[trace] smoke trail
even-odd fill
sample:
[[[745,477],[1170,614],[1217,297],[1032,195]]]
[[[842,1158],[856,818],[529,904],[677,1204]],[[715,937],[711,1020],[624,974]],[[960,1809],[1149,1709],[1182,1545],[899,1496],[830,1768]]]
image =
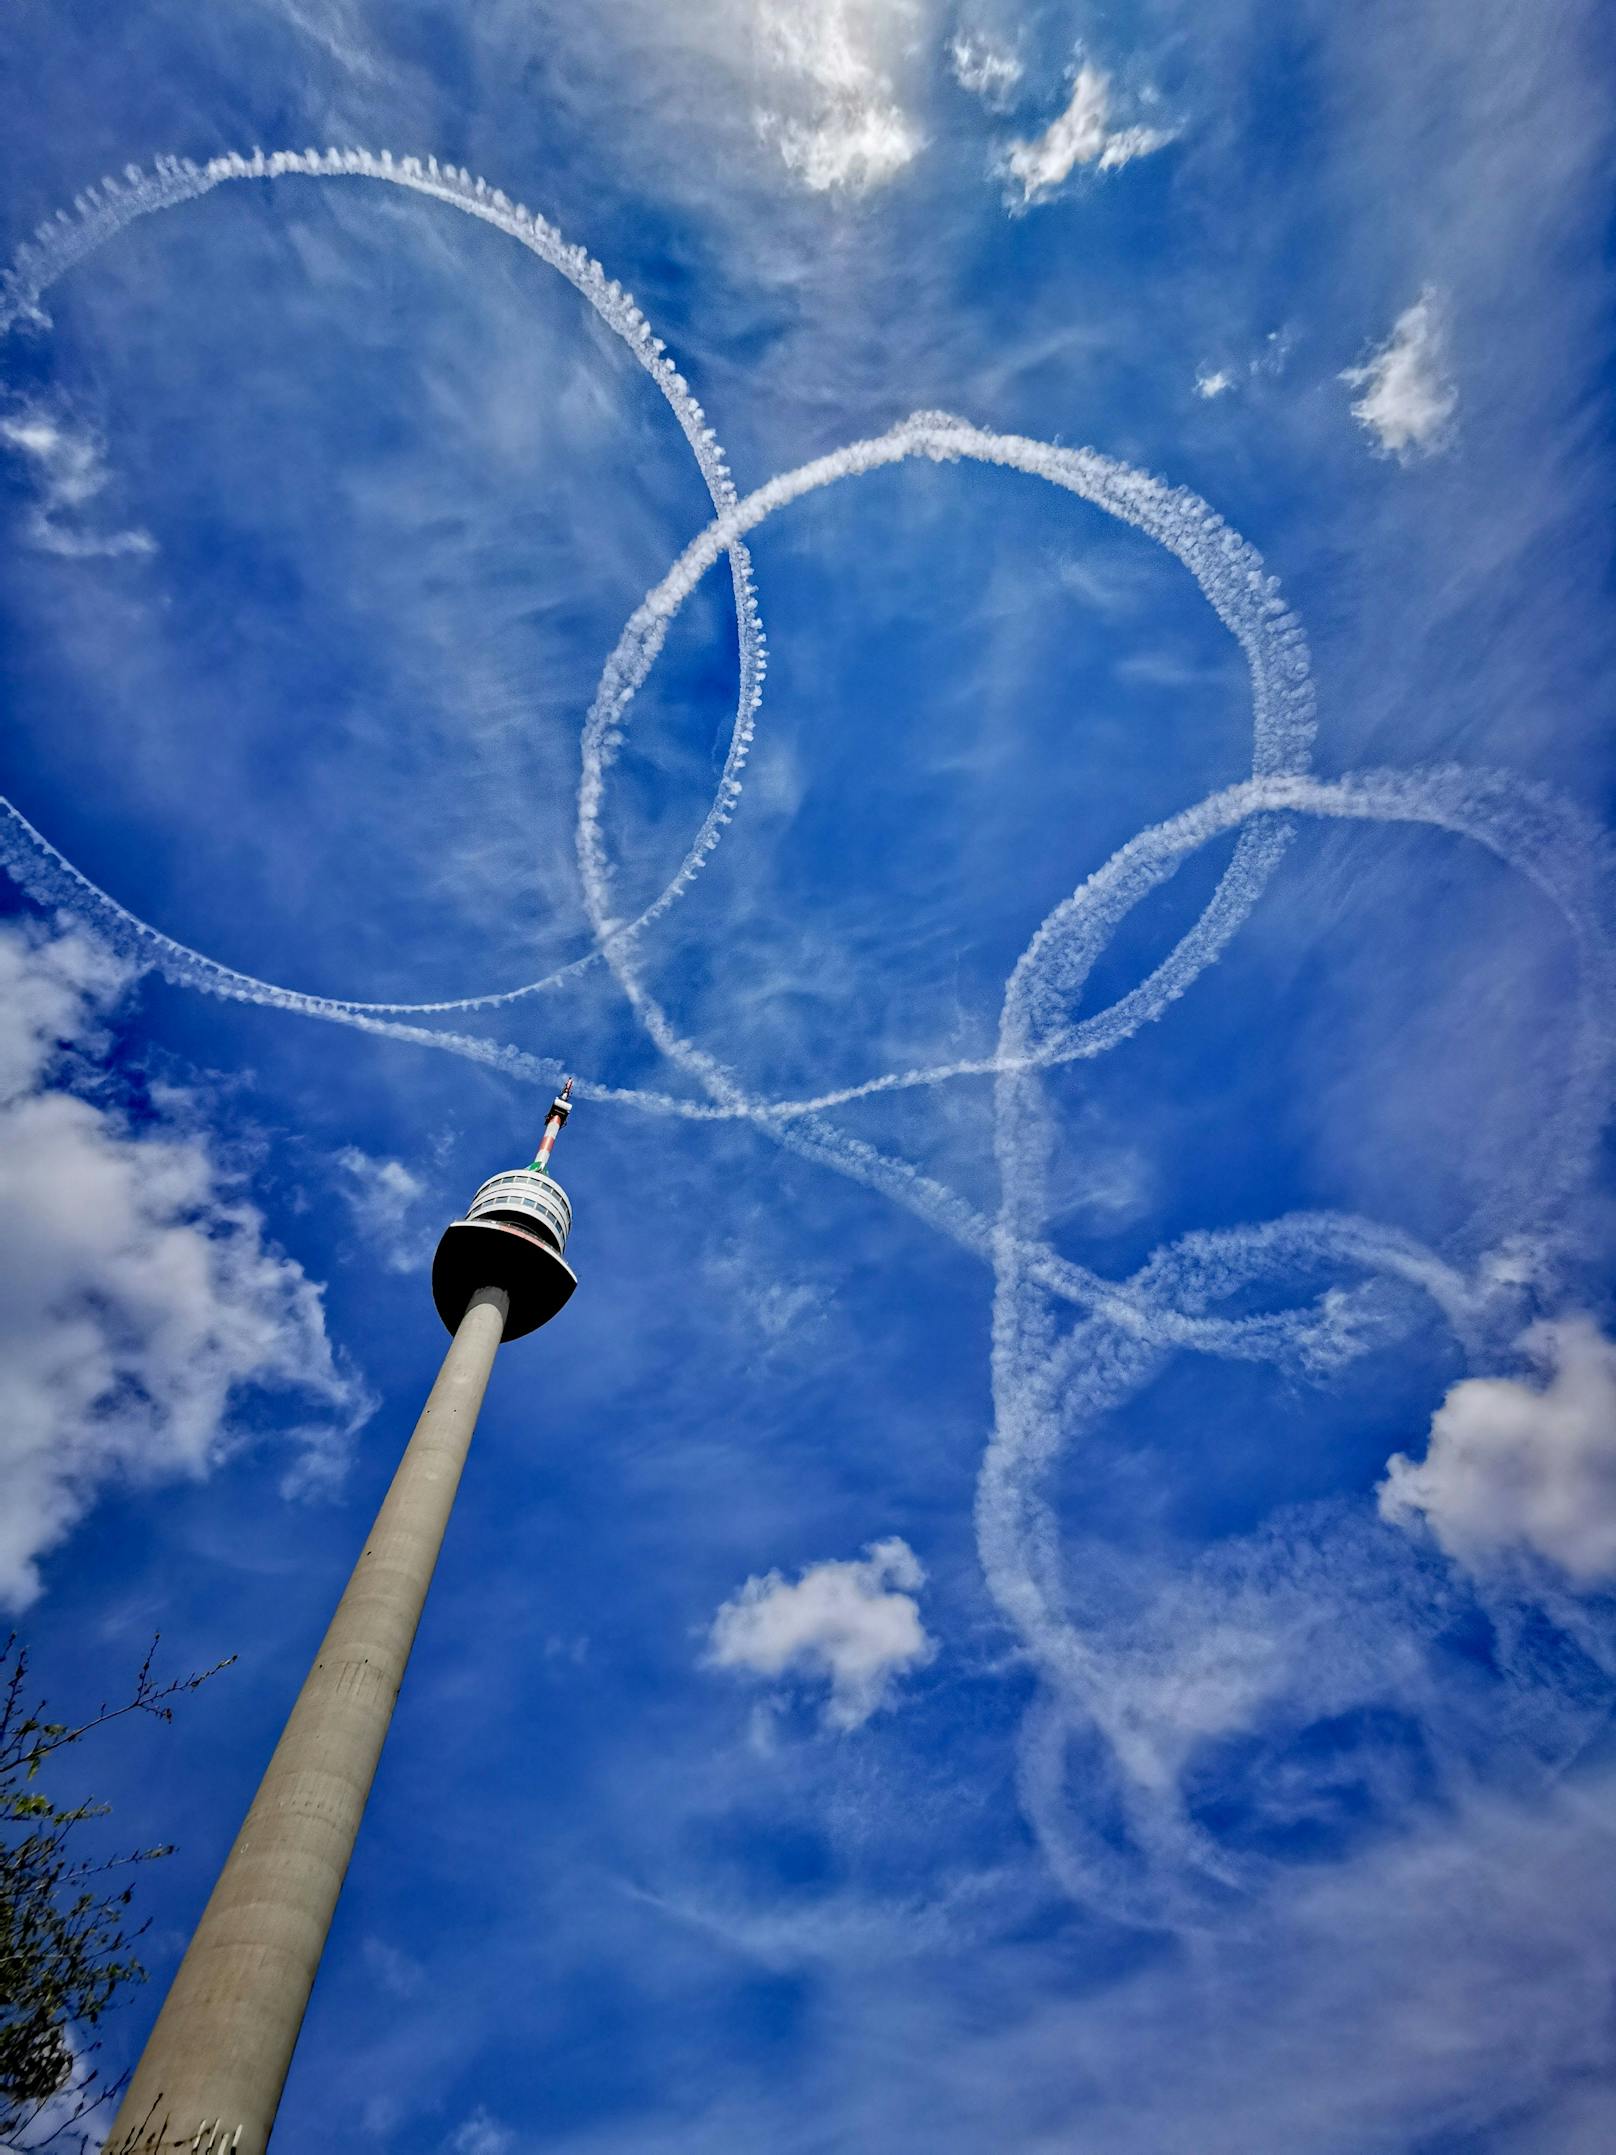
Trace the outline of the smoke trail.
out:
[[[1553,1174],[1540,1191],[1540,1204],[1551,1205],[1577,1171],[1606,1111],[1613,1035],[1612,993],[1616,986],[1609,930],[1613,875],[1610,846],[1595,824],[1553,792],[1511,775],[1447,767],[1419,772],[1374,771],[1328,782],[1287,773],[1237,784],[1130,841],[1044,921],[1012,975],[1001,1023],[998,1134],[1008,1200],[1015,1186],[1015,1091],[1035,1043],[1047,1054],[1072,1045],[1062,1019],[1120,924],[1141,900],[1168,879],[1191,853],[1235,828],[1270,813],[1433,827],[1465,837],[1493,854],[1539,890],[1566,923],[1578,963],[1580,995],[1565,1098],[1552,1126]],[[1158,990],[1140,1000],[1133,1022],[1159,1016],[1166,1005]]]
[[[552,224],[459,167],[359,149],[262,152],[223,154],[203,163],[161,156],[150,173],[129,165],[121,181],[107,179],[76,197],[73,217],[63,211],[37,228],[0,279],[0,338],[21,323],[48,330],[43,296],[65,273],[136,220],[200,197],[230,181],[291,177],[368,179],[395,186],[446,204],[515,240],[566,278],[655,383],[689,444],[715,509],[721,514],[738,498],[725,458],[704,411],[629,294],[580,247],[568,244]],[[427,1003],[368,1002],[317,996],[255,978],[219,964],[147,925],[65,862],[10,802],[0,798],[8,865],[38,856],[32,887],[68,889],[114,948],[181,983],[262,1005],[348,1023],[368,1015],[420,1016],[505,1006],[554,987],[600,961],[598,948],[540,978],[513,989]],[[645,911],[613,932],[624,940],[639,934],[684,894],[719,842],[753,740],[767,659],[747,549],[738,543],[728,549],[738,629],[739,684],[736,714],[714,799],[672,879]]]
[[[630,704],[653,666],[672,621],[717,556],[779,509],[831,484],[921,456],[935,462],[969,461],[1020,471],[1063,488],[1153,537],[1184,563],[1246,655],[1253,682],[1253,772],[1263,774],[1299,768],[1312,741],[1314,715],[1304,636],[1255,552],[1199,498],[1089,450],[1065,450],[1021,437],[993,434],[941,414],[921,412],[882,436],[854,444],[779,476],[723,512],[688,548],[636,610],[607,663],[585,726],[578,843],[581,877],[598,933],[611,933],[610,872],[601,829],[605,778],[622,740]]]
[[[1189,1822],[1125,1705],[1129,1685],[1083,1632],[1062,1567],[1059,1524],[1043,1486],[1062,1449],[1152,1378],[1166,1356],[1161,1335],[1119,1337],[1099,1312],[1060,1338],[1050,1322],[1044,1285],[1020,1257],[1027,1223],[1041,1207],[1044,1181],[1033,1052],[1071,1045],[1065,1016],[1123,919],[1199,846],[1267,812],[1426,825],[1457,833],[1493,852],[1548,897],[1567,926],[1579,964],[1579,995],[1565,1096],[1547,1131],[1551,1171],[1541,1179],[1539,1206],[1552,1206],[1584,1163],[1608,1101],[1613,1045],[1612,857],[1603,833],[1549,791],[1496,774],[1448,769],[1421,773],[1374,772],[1329,782],[1288,774],[1238,785],[1129,842],[1043,923],[1010,978],[1001,1027],[995,1125],[1001,1188],[993,1343],[995,1427],[977,1487],[978,1542],[988,1586],[1040,1670],[1040,1695],[1022,1736],[1021,1800],[1053,1870],[1067,1886],[1126,1922],[1187,1925],[1212,1921],[1232,1886],[1251,1886]],[[1504,1324],[1483,1263],[1472,1281],[1408,1238],[1359,1220],[1301,1217],[1235,1232],[1194,1236],[1155,1257],[1127,1286],[1157,1308],[1187,1315],[1261,1280],[1344,1266],[1380,1272],[1426,1293],[1470,1352]],[[1311,1330],[1296,1314],[1272,1338],[1273,1357],[1324,1367],[1355,1352],[1349,1311],[1329,1300]],[[1108,1836],[1074,1817],[1066,1793],[1067,1755],[1081,1741],[1090,1785],[1107,1789],[1117,1817]],[[1089,1595],[1087,1623],[1100,1622],[1101,1601]]]
[[[1090,450],[1070,450],[977,429],[947,414],[920,413],[878,438],[862,441],[773,479],[724,513],[695,539],[635,611],[607,662],[584,728],[577,843],[581,889],[591,924],[629,1005],[660,1052],[705,1088],[716,1105],[752,1121],[785,1146],[895,1197],[942,1230],[986,1252],[990,1242],[956,1197],[823,1121],[813,1104],[754,1102],[731,1071],[680,1033],[640,978],[630,947],[612,940],[611,873],[604,832],[605,785],[637,693],[648,676],[679,609],[722,552],[777,511],[828,485],[918,456],[937,462],[969,461],[1016,470],[1062,487],[1155,538],[1185,564],[1246,655],[1252,673],[1255,772],[1289,771],[1306,755],[1314,725],[1303,633],[1254,553],[1203,501]],[[1261,823],[1241,834],[1232,861],[1202,917],[1143,986],[1088,1026],[1081,1052],[1100,1053],[1178,993],[1217,955],[1257,897],[1287,842],[1283,828]],[[982,1066],[957,1063],[845,1090],[832,1098],[851,1099],[892,1085],[937,1082]],[[1115,1296],[1100,1283],[1067,1275],[1065,1290],[1091,1303]],[[1047,1274],[1059,1267],[1049,1252],[1037,1259]]]

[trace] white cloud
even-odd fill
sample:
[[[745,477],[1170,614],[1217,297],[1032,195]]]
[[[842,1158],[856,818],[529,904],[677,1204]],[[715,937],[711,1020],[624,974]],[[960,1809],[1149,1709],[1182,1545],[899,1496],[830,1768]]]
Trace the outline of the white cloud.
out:
[[[391,1158],[372,1156],[350,1145],[335,1156],[339,1177],[336,1187],[347,1204],[370,1251],[390,1272],[407,1273],[421,1269],[430,1257],[433,1245],[430,1229],[419,1224],[415,1209],[425,1193],[425,1186],[402,1162]]]
[[[760,1219],[746,1223],[751,1231],[729,1237],[706,1257],[701,1268],[709,1308],[723,1311],[734,1332],[738,1349],[750,1359],[759,1354],[817,1352],[813,1344],[830,1312],[834,1296],[826,1286],[789,1267],[789,1260],[759,1245],[768,1232],[769,1222]]]
[[[1194,386],[1197,394],[1208,401],[1239,387],[1242,381],[1260,382],[1265,379],[1277,379],[1285,372],[1295,345],[1296,333],[1289,324],[1268,333],[1260,350],[1241,364],[1214,368],[1205,362],[1198,370]]]
[[[42,550],[73,558],[153,553],[155,541],[144,530],[90,532],[73,520],[108,487],[109,475],[102,446],[90,433],[75,428],[43,408],[26,404],[15,413],[0,417],[0,439],[23,459],[38,491],[26,525],[32,543]]]
[[[510,2155],[516,2144],[514,2135],[508,2128],[498,2123],[485,2108],[479,2107],[451,2134],[444,2145],[445,2155]]]
[[[319,1288],[265,1240],[261,1215],[228,1184],[182,1095],[168,1089],[154,1126],[136,1130],[117,1101],[68,1088],[75,1051],[94,1047],[102,1021],[127,979],[99,945],[71,930],[48,937],[10,926],[0,930],[0,1482],[0,1601],[21,1607],[39,1592],[38,1558],[61,1542],[107,1484],[205,1475],[227,1447],[229,1408],[247,1385],[299,1391],[316,1405],[315,1425],[304,1431],[306,1472],[330,1466],[334,1426],[352,1425],[358,1395],[332,1358]]]
[[[794,1585],[776,1571],[748,1579],[735,1597],[720,1608],[711,1626],[709,1664],[775,1679],[789,1674],[828,1679],[831,1691],[823,1713],[828,1727],[853,1730],[889,1701],[894,1679],[931,1661],[936,1649],[921,1621],[913,1595],[924,1584],[924,1569],[903,1539],[894,1537],[869,1545],[863,1560],[829,1561],[807,1567]]]
[[[787,168],[812,191],[864,192],[891,181],[924,147],[922,132],[898,100],[890,68],[914,19],[912,0],[779,0],[764,7],[758,23],[767,67],[774,78],[775,96],[757,115],[760,132],[775,143]]]
[[[1545,1380],[1536,1385],[1505,1377],[1471,1378],[1452,1387],[1432,1421],[1427,1456],[1417,1464],[1401,1453],[1391,1459],[1378,1498],[1383,1516],[1402,1525],[1422,1516],[1448,1555],[1475,1569],[1517,1550],[1530,1550],[1584,1585],[1616,1577],[1616,1348],[1585,1315],[1533,1326],[1520,1343]]]
[[[1004,169],[1020,185],[1024,204],[1042,199],[1062,184],[1078,166],[1092,165],[1099,171],[1118,169],[1135,158],[1152,153],[1175,139],[1176,130],[1137,125],[1118,129],[1111,126],[1113,92],[1110,78],[1086,60],[1077,71],[1068,105],[1040,137],[1011,144]]]
[[[1011,50],[986,37],[976,37],[960,34],[954,38],[948,49],[951,66],[956,80],[962,88],[991,104],[1001,104],[1020,82],[1024,71],[1019,57]]]
[[[1428,287],[1417,302],[1400,315],[1387,342],[1361,365],[1344,371],[1340,378],[1349,386],[1366,392],[1351,408],[1353,415],[1377,441],[1380,453],[1394,455],[1402,461],[1437,452],[1446,444],[1458,399],[1456,387],[1447,373],[1446,339],[1437,295]]]
[[[1296,343],[1297,333],[1293,325],[1288,324],[1267,333],[1262,350],[1248,364],[1248,372],[1253,378],[1264,377],[1277,378],[1283,374],[1291,357]]]

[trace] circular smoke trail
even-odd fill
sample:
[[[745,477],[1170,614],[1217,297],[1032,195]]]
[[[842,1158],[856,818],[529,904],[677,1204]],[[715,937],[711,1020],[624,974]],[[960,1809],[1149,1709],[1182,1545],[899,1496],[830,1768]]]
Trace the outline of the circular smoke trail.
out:
[[[1365,1349],[1374,1310],[1352,1289],[1308,1296],[1302,1282],[1317,1275],[1396,1284],[1425,1298],[1472,1356],[1492,1346],[1498,1321],[1484,1261],[1453,1264],[1398,1231],[1341,1215],[1307,1215],[1184,1237],[1119,1282],[1061,1255],[1040,1232],[1046,1211],[1043,1072],[1110,1052],[1168,1010],[1219,957],[1259,900],[1302,819],[1426,824],[1489,850],[1550,900],[1568,929],[1580,977],[1564,1096],[1545,1133],[1540,1215],[1582,1172],[1607,1110],[1616,1006],[1611,860],[1604,836],[1557,796],[1505,775],[1449,770],[1315,778],[1307,768],[1315,721],[1304,633],[1253,549],[1200,498],[1101,455],[988,431],[932,411],[738,494],[706,415],[629,295],[546,221],[456,166],[351,149],[166,160],[90,190],[36,232],[0,283],[0,337],[24,324],[48,328],[42,301],[57,279],[131,223],[240,180],[371,179],[440,201],[503,232],[562,274],[654,380],[695,456],[715,512],[626,623],[582,725],[576,851],[593,948],[567,966],[518,988],[417,1005],[320,997],[255,979],[165,936],[85,878],[11,803],[0,801],[0,861],[38,901],[77,907],[122,954],[180,984],[467,1057],[526,1082],[548,1083],[560,1064],[497,1040],[411,1021],[512,1004],[593,966],[607,970],[652,1041],[698,1099],[580,1079],[578,1093],[667,1116],[747,1122],[772,1141],[898,1202],[992,1266],[994,1426],[976,1492],[977,1539],[988,1586],[1039,1678],[1021,1745],[1021,1799],[1056,1877],[1069,1892],[1133,1923],[1209,1922],[1260,1881],[1190,1820],[1117,1661],[1062,1575],[1060,1523],[1046,1485],[1062,1453],[1183,1351],[1326,1374]],[[799,1100],[759,1098],[718,1057],[681,1032],[644,980],[639,954],[648,927],[690,888],[736,810],[767,668],[745,540],[766,518],[826,487],[916,458],[1006,469],[1063,489],[1153,539],[1182,563],[1245,655],[1253,693],[1252,775],[1126,843],[1042,921],[1008,980],[994,1055],[896,1071]],[[614,918],[607,812],[609,777],[643,687],[681,607],[718,560],[728,558],[738,626],[737,710],[716,792],[671,881],[642,913]],[[988,1218],[934,1178],[832,1123],[826,1110],[881,1093],[982,1076],[994,1079],[999,1212]],[[1132,910],[1202,846],[1233,833],[1233,856],[1196,922],[1147,978],[1102,1010],[1079,1011],[1096,963]],[[1290,1286],[1295,1306],[1265,1315],[1225,1313],[1246,1289]],[[1079,1747],[1103,1823],[1074,1812],[1066,1779]],[[1499,1237],[1522,1222],[1481,1218],[1471,1242]]]
[[[75,198],[73,217],[64,212],[40,225],[0,279],[0,339],[22,323],[49,328],[43,297],[64,274],[135,221],[199,198],[225,183],[290,177],[370,179],[439,201],[511,238],[563,275],[655,383],[689,444],[716,512],[721,513],[737,499],[732,478],[706,414],[629,294],[580,247],[567,243],[553,225],[461,168],[388,151],[334,149],[220,155],[200,165],[188,159],[160,157],[151,172],[128,166],[121,181],[108,178]],[[144,923],[78,871],[10,802],[0,797],[0,859],[42,902],[74,904],[86,911],[115,947],[178,983],[236,999],[342,1021],[454,1013],[508,1005],[545,991],[600,961],[599,949],[518,988],[423,1003],[375,1002],[317,996],[255,978],[219,963]],[[748,553],[738,543],[728,551],[738,630],[739,680],[736,713],[715,797],[671,881],[643,913],[614,931],[625,940],[641,932],[684,893],[716,848],[751,745],[767,660]]]

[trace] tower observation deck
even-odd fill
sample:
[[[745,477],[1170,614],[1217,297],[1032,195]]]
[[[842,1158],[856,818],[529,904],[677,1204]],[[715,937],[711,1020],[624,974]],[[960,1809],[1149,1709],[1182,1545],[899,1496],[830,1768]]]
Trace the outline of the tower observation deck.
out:
[[[105,2144],[105,2155],[263,2155],[427,1594],[497,1349],[550,1321],[578,1284],[563,1255],[573,1222],[570,1201],[549,1175],[550,1152],[570,1113],[571,1079],[553,1103],[534,1162],[490,1177],[440,1239],[431,1279],[436,1308],[453,1336],[439,1374],[247,1815],[185,1954]]]
[[[457,1327],[471,1297],[481,1287],[498,1286],[510,1302],[503,1337],[508,1340],[520,1338],[553,1318],[569,1299],[578,1282],[563,1255],[573,1221],[567,1192],[548,1175],[553,1144],[570,1113],[571,1078],[553,1103],[536,1158],[530,1166],[497,1174],[479,1187],[464,1218],[445,1229],[434,1260],[432,1283],[437,1310],[451,1332]]]

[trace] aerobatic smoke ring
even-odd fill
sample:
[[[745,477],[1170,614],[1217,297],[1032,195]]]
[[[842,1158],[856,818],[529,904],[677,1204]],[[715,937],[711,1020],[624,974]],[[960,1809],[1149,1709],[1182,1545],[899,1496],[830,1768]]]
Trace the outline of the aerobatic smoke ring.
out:
[[[221,155],[200,166],[186,159],[159,159],[152,173],[126,167],[123,184],[109,178],[77,198],[78,223],[61,216],[39,227],[0,283],[0,338],[22,321],[48,326],[40,301],[61,275],[132,222],[197,198],[228,181],[293,175],[374,179],[438,200],[511,236],[566,278],[654,381],[688,441],[715,509],[720,513],[737,498],[722,452],[700,406],[633,301],[581,248],[567,244],[555,227],[460,168],[353,149]],[[8,866],[32,852],[34,878],[54,881],[103,921],[112,916],[142,939],[142,954],[174,979],[243,1000],[272,1000],[314,1015],[422,1015],[504,1005],[538,993],[598,962],[599,949],[518,988],[433,1003],[376,1002],[312,995],[242,974],[142,923],[79,872],[9,801],[0,800],[9,828]],[[760,690],[764,644],[746,548],[738,543],[729,550],[741,655],[737,709],[716,797],[671,882],[639,917],[616,932],[636,934],[680,896],[716,846],[725,818],[719,812],[746,761]]]
[[[564,274],[657,383],[694,452],[716,512],[626,624],[583,724],[577,830],[579,878],[595,946],[568,966],[517,989],[430,1004],[361,1003],[285,990],[219,964],[143,923],[81,875],[9,802],[0,802],[0,859],[37,900],[83,907],[117,948],[177,983],[455,1053],[546,1085],[560,1066],[507,1043],[401,1021],[511,1003],[603,961],[653,1043],[706,1097],[697,1099],[581,1081],[578,1093],[688,1120],[745,1119],[774,1142],[891,1198],[992,1264],[994,1424],[977,1491],[978,1541],[987,1584],[1037,1672],[1040,1688],[1022,1734],[1021,1800],[1056,1877],[1071,1894],[1135,1923],[1208,1921],[1261,1879],[1190,1823],[1139,1710],[1117,1704],[1118,1646],[1077,1622],[1059,1568],[1060,1525],[1041,1485],[1072,1436],[1122,1404],[1182,1348],[1317,1375],[1364,1351],[1366,1315],[1350,1290],[1264,1316],[1219,1316],[1219,1306],[1253,1283],[1322,1271],[1397,1282],[1425,1296],[1472,1354],[1508,1332],[1518,1308],[1504,1268],[1490,1275],[1486,1248],[1526,1223],[1489,1214],[1472,1225],[1468,1268],[1449,1263],[1402,1232],[1341,1215],[1308,1215],[1185,1237],[1118,1282],[1062,1256],[1036,1233],[1045,1208],[1041,1148],[1025,1134],[1042,1112],[1041,1070],[1108,1051],[1162,1014],[1219,955],[1257,901],[1301,817],[1424,824],[1456,833],[1496,854],[1554,903],[1577,951],[1581,989],[1564,1100],[1547,1127],[1533,1195],[1539,1217],[1582,1169],[1607,1111],[1616,994],[1610,857],[1603,835],[1556,795],[1510,776],[1452,770],[1312,778],[1305,767],[1314,723],[1304,635],[1257,556],[1202,500],[1099,455],[988,432],[932,411],[738,495],[704,414],[628,295],[548,224],[459,169],[351,149],[159,161],[89,192],[21,249],[0,287],[0,337],[22,320],[45,323],[39,301],[57,277],[135,218],[193,199],[228,180],[289,175],[374,178],[440,200],[505,232]],[[812,1099],[759,1100],[716,1058],[680,1033],[639,975],[642,932],[692,884],[735,809],[767,665],[744,540],[766,517],[818,488],[914,457],[1002,466],[1057,484],[1152,537],[1185,564],[1246,655],[1253,691],[1252,776],[1126,843],[1045,919],[1010,975],[993,1056],[877,1075]],[[737,712],[716,794],[676,874],[653,904],[629,922],[614,920],[603,817],[606,783],[634,704],[683,602],[722,555],[729,558],[739,629]],[[990,1220],[945,1186],[824,1119],[826,1109],[883,1091],[991,1075],[1001,1207]],[[1234,833],[1235,853],[1198,921],[1140,985],[1078,1022],[1072,1014],[1096,961],[1131,910],[1201,845]],[[1067,1754],[1080,1736],[1111,1808],[1111,1832],[1083,1831],[1064,1790]]]

